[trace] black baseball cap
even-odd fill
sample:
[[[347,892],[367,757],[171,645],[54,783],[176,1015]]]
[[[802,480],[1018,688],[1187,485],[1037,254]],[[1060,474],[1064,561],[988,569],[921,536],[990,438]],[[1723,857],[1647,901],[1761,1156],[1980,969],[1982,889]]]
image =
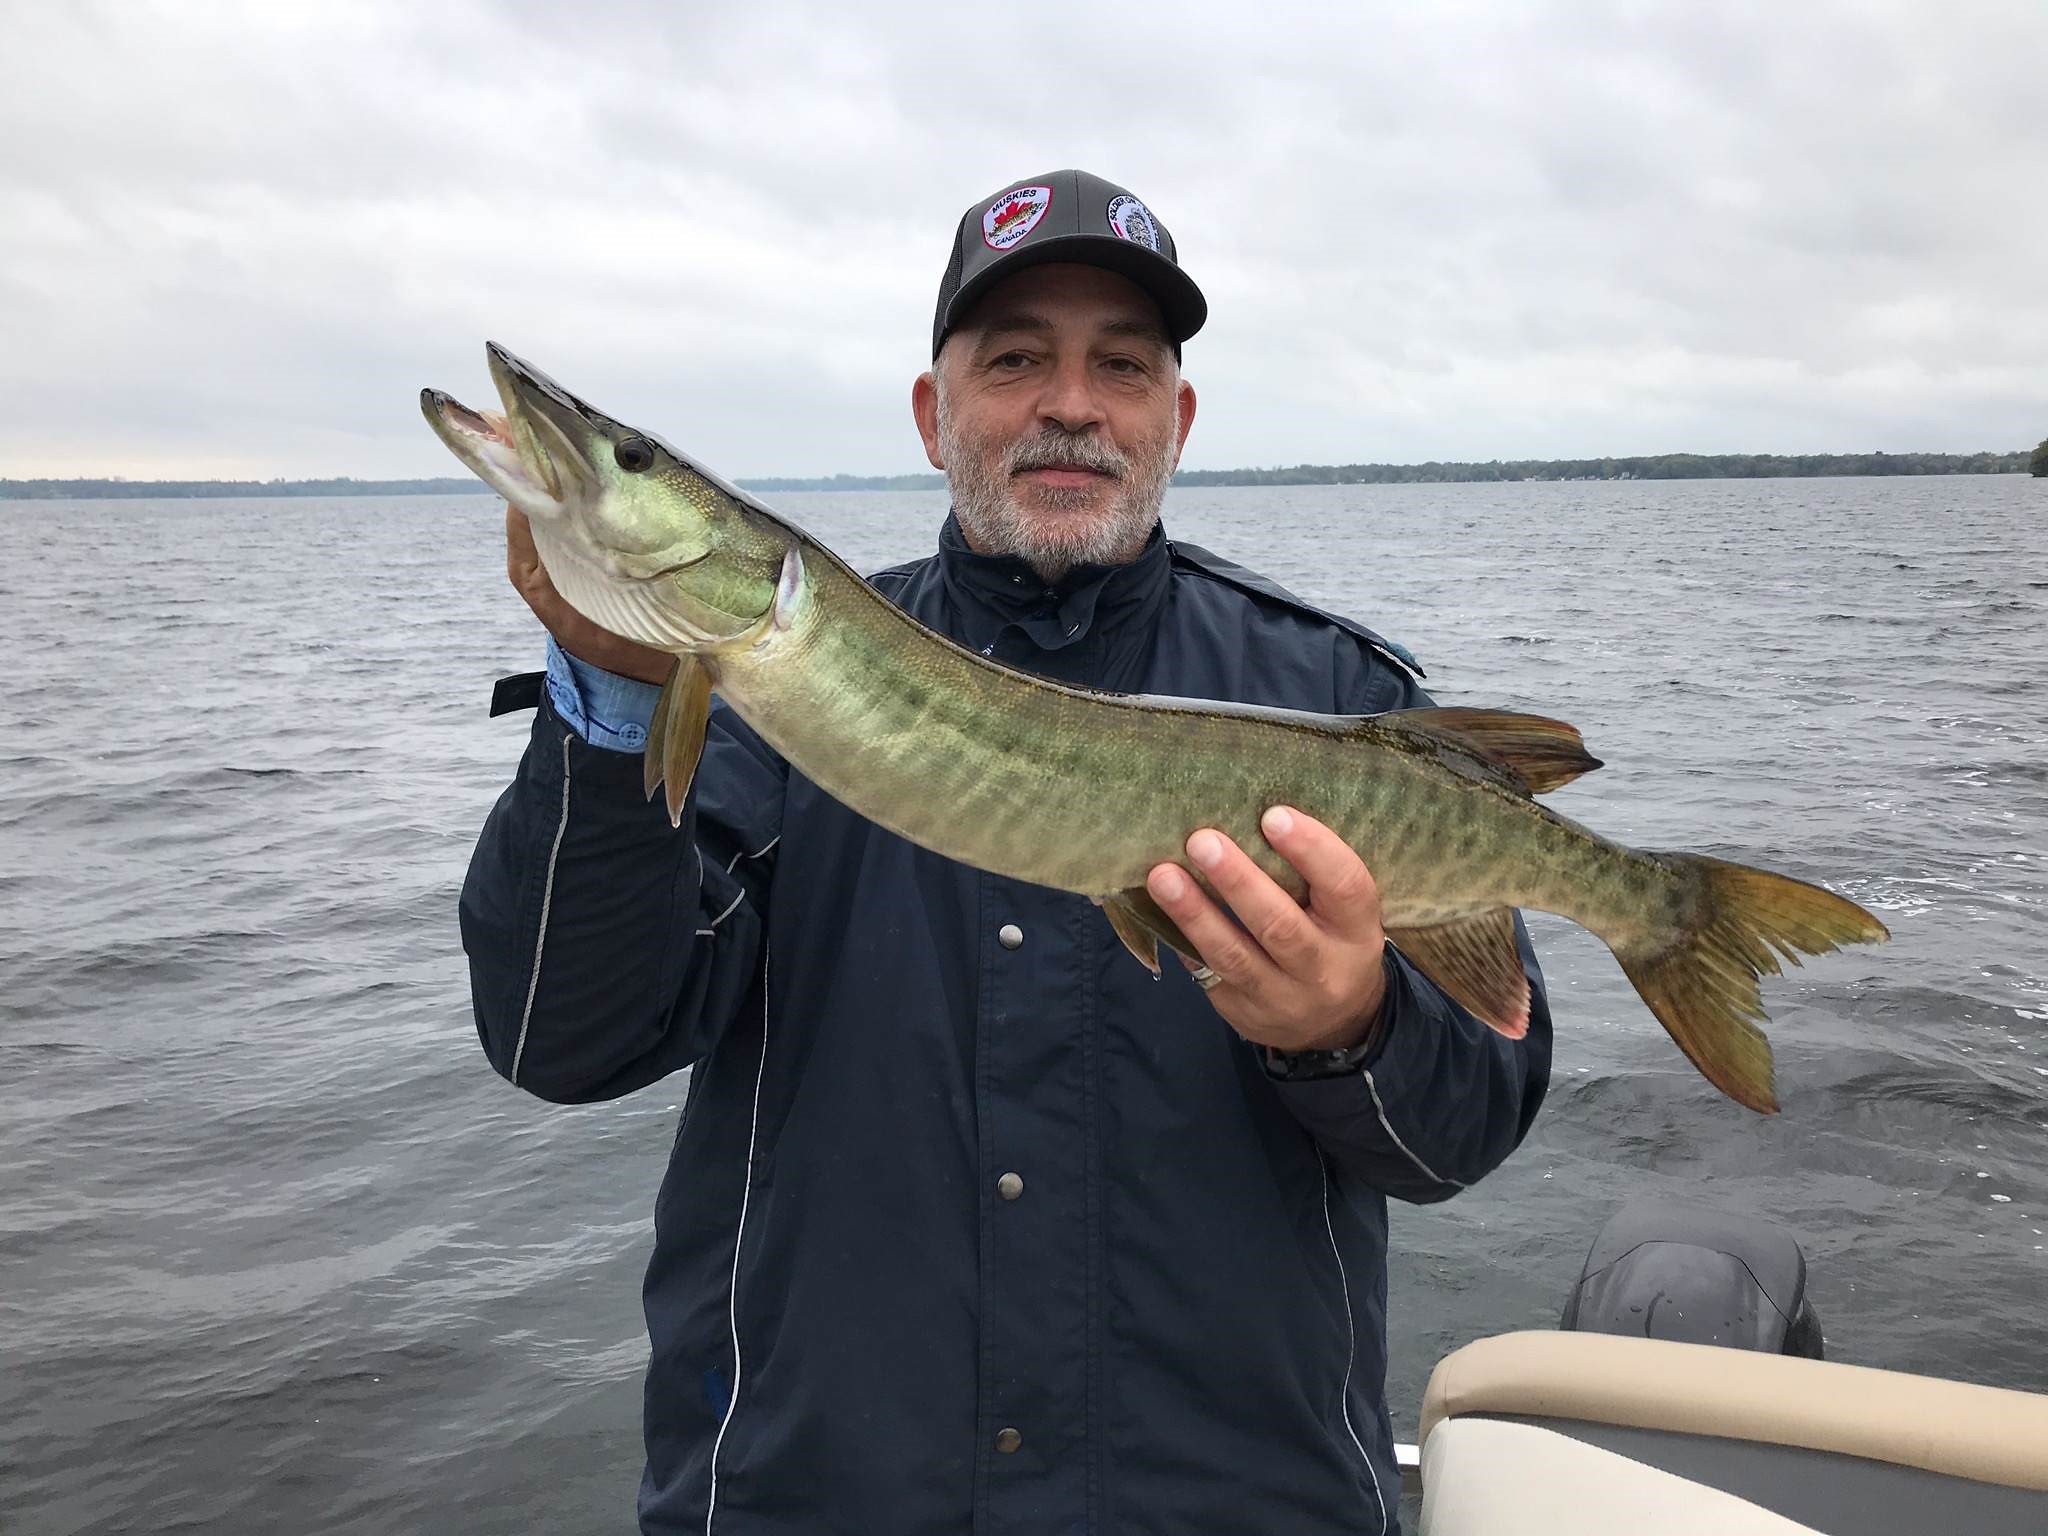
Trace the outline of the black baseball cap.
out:
[[[1124,275],[1159,303],[1175,351],[1206,322],[1207,305],[1200,290],[1178,265],[1174,241],[1152,211],[1130,192],[1085,171],[1065,169],[1012,184],[971,206],[961,219],[938,295],[933,332],[933,355],[936,359],[945,337],[995,284],[1032,265],[1068,261],[1100,267]]]

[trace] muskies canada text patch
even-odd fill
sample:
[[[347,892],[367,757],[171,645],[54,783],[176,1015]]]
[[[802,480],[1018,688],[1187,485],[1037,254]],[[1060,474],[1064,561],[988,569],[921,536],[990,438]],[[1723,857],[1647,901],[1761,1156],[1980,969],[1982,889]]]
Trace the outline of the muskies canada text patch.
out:
[[[1034,185],[1018,188],[998,198],[983,214],[982,222],[985,244],[996,250],[1007,250],[1026,237],[1042,218],[1050,204],[1052,189],[1046,186]]]

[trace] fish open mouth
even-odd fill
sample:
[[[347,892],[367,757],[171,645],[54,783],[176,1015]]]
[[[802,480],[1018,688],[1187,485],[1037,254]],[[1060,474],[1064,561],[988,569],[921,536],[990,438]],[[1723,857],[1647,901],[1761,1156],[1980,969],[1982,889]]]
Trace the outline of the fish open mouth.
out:
[[[502,412],[473,410],[442,390],[424,389],[421,396],[422,413],[450,450],[517,509],[530,516],[555,517],[573,496],[597,487],[581,440],[591,434],[591,411],[537,371],[494,343],[486,345],[488,362],[503,405]]]
[[[662,581],[709,557],[705,541],[670,528],[658,517],[635,516],[631,498],[620,493],[616,483],[624,477],[612,469],[618,440],[644,437],[569,393],[548,376],[495,343],[487,343],[487,361],[503,410],[475,410],[439,389],[422,390],[421,410],[439,438],[467,467],[535,525],[537,541],[552,573],[558,564],[579,561],[604,580],[638,585]]]
[[[473,410],[442,391],[427,389],[422,392],[422,411],[447,446],[486,483],[527,516],[551,516],[562,510],[564,479],[553,458],[530,428],[510,414]]]

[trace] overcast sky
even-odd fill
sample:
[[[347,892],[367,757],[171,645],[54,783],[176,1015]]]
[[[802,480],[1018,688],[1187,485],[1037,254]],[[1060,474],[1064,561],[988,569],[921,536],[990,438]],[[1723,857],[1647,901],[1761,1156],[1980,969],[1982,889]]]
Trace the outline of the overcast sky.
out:
[[[499,339],[599,405],[735,475],[904,472],[925,467],[907,410],[953,225],[969,202],[1042,171],[1078,164],[1134,189],[1170,229],[1212,309],[1184,364],[1202,399],[1185,466],[1708,451],[2010,450],[2048,435],[2048,3],[1354,5],[943,5],[202,4],[8,2],[0,61],[0,475],[401,476],[461,473],[416,412],[424,383],[487,404],[482,342]]]

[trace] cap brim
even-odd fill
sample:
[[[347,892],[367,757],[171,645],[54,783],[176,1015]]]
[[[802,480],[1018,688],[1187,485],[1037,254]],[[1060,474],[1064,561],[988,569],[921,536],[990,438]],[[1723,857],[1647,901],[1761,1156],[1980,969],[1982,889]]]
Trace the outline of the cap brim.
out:
[[[1206,321],[1207,305],[1200,290],[1178,265],[1141,244],[1098,234],[1082,233],[1056,236],[1031,243],[1004,256],[961,287],[947,307],[942,334],[950,334],[991,289],[1028,267],[1060,262],[1090,265],[1123,275],[1149,294],[1159,306],[1171,341],[1177,346],[1196,333]]]

